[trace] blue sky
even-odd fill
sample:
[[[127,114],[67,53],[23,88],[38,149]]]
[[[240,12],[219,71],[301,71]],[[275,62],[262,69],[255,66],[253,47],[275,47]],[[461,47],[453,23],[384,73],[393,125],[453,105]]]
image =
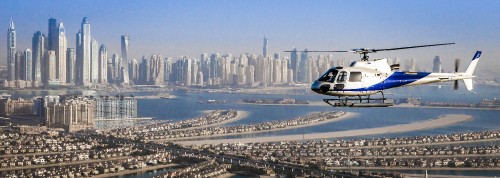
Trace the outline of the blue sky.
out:
[[[281,51],[290,49],[294,46],[300,49],[335,50],[342,50],[361,47],[384,48],[412,45],[451,42],[458,43],[451,46],[378,53],[371,56],[376,57],[398,57],[402,60],[416,58],[421,66],[431,62],[435,55],[441,55],[444,65],[451,66],[455,58],[462,58],[464,66],[476,50],[483,50],[483,60],[479,66],[489,70],[499,70],[500,39],[500,1],[476,1],[448,0],[436,1],[429,0],[399,1],[394,0],[382,1],[375,0],[365,1],[338,1],[252,0],[192,1],[188,0],[170,1],[150,0],[146,1],[116,0],[77,0],[73,1],[51,0],[29,0],[23,1],[5,0],[0,2],[0,27],[5,35],[0,35],[0,61],[5,64],[6,56],[6,33],[10,18],[14,19],[18,36],[18,49],[31,48],[31,39],[34,32],[39,30],[47,34],[48,17],[52,17],[63,20],[66,28],[69,47],[75,47],[75,35],[84,16],[90,18],[92,38],[108,47],[108,53],[119,53],[120,34],[129,34],[131,39],[131,57],[138,58],[156,53],[171,57],[186,55],[192,57],[198,57],[201,52],[231,53],[237,55],[247,52],[262,54],[262,39],[265,34],[269,39],[269,51],[289,55]],[[338,58],[357,59],[355,55],[335,54]]]

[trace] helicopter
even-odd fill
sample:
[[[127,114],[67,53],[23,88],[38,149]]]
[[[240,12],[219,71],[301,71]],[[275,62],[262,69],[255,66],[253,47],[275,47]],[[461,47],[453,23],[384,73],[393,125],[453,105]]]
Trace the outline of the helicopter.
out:
[[[441,82],[454,81],[454,90],[458,89],[458,81],[463,79],[466,89],[470,91],[473,89],[472,80],[475,76],[473,74],[482,52],[478,50],[475,54],[465,72],[458,72],[459,64],[459,60],[455,61],[455,73],[437,73],[425,72],[399,71],[399,64],[389,65],[387,58],[369,60],[368,53],[375,53],[381,51],[388,51],[427,47],[449,45],[456,43],[442,43],[436,44],[379,49],[362,48],[345,51],[306,51],[309,52],[336,52],[360,54],[361,60],[352,62],[348,67],[339,66],[331,68],[317,79],[311,86],[311,90],[318,94],[330,96],[336,96],[337,98],[322,99],[324,102],[334,107],[388,107],[394,105],[392,99],[386,98],[383,92],[385,90],[398,87],[420,85]],[[377,94],[381,94],[382,98],[372,97]],[[288,53],[294,51],[284,51]]]

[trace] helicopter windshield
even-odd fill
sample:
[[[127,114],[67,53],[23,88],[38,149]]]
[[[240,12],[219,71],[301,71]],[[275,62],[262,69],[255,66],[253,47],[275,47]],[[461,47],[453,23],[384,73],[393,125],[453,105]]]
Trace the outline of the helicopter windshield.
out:
[[[318,81],[329,82],[333,82],[336,77],[337,73],[338,75],[338,70],[334,69],[331,69],[329,70],[323,75],[318,79]]]

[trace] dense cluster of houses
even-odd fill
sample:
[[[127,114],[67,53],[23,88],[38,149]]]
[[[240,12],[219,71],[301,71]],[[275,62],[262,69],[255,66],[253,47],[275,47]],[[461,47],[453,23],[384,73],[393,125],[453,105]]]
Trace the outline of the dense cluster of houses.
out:
[[[216,162],[216,161],[212,159],[212,160],[203,161],[203,162],[190,165],[190,166],[179,169],[173,170],[157,176],[154,177],[159,178],[169,178],[180,177],[201,178],[216,177],[223,174],[227,172],[227,168],[231,166],[227,164],[220,164]]]
[[[500,130],[495,131],[489,131],[453,134],[446,135],[393,138],[346,140],[297,142],[248,143],[246,144],[239,143],[208,145],[193,145],[188,147],[200,150],[209,150],[215,153],[222,153],[230,155],[247,157],[253,159],[297,165],[308,165],[313,164],[323,167],[352,167],[356,166],[371,167],[385,167],[389,166],[408,167],[479,167],[500,168],[500,159],[496,157],[500,152],[500,145],[494,143],[486,144],[474,144],[474,142],[497,141],[500,139]],[[463,143],[469,143],[469,146],[456,145]]]
[[[339,117],[345,114],[345,112],[317,112],[319,113],[314,113],[289,120],[285,120],[273,121],[251,124],[247,125],[243,125],[220,127],[192,128],[194,129],[168,129],[169,127],[160,127],[150,128],[148,131],[150,132],[132,132],[128,131],[124,133],[123,131],[117,133],[112,135],[117,135],[120,137],[135,138],[139,138],[142,140],[153,140],[164,139],[169,140],[188,139],[194,137],[198,137],[219,135],[223,135],[247,133],[263,131],[270,131],[278,129],[283,129],[289,127],[312,124],[327,120],[334,119]],[[229,117],[226,115],[222,115],[218,117]]]
[[[19,129],[7,129],[4,127],[0,132],[0,177],[7,177],[11,176],[24,177],[76,177],[83,176],[87,177],[100,174],[113,173],[125,170],[141,169],[148,166],[152,166],[162,164],[170,164],[175,157],[169,152],[162,150],[147,151],[139,146],[127,143],[115,144],[105,140],[91,137],[79,137],[58,132],[42,132],[34,134],[30,134],[19,132]]]
[[[147,124],[109,131],[103,134],[118,136],[116,137],[122,137],[134,139],[141,135],[148,135],[152,133],[161,132],[172,130],[187,130],[198,127],[206,126],[215,124],[230,120],[236,118],[238,112],[234,110],[215,110],[201,117],[185,120],[174,122],[160,122],[156,121],[150,122],[153,124]]]

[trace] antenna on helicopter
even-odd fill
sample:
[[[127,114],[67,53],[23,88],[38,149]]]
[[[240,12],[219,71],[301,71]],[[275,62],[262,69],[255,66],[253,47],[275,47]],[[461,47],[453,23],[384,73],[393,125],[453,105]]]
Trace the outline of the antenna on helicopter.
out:
[[[456,43],[441,43],[439,44],[421,45],[415,46],[411,46],[392,48],[372,49],[368,48],[364,48],[354,49],[347,51],[348,50],[342,51],[329,51],[331,50],[315,51],[308,50],[305,52],[344,52],[360,54],[362,62],[363,61],[368,61],[369,57],[368,54],[370,53],[374,53],[380,51],[387,51],[398,50],[415,48],[430,47],[434,46],[451,45]],[[286,52],[298,52],[295,50],[293,51],[283,51]]]

